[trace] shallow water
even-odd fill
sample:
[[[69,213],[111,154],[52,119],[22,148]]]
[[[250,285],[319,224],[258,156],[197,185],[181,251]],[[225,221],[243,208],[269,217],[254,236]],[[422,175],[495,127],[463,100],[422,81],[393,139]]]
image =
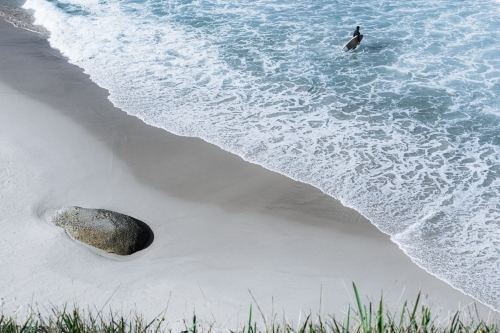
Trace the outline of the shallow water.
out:
[[[89,74],[96,83],[110,91],[110,99],[117,106],[151,124],[181,135],[200,137],[250,161],[315,186],[361,212],[403,249],[420,266],[459,289],[500,311],[500,143],[498,126],[500,121],[500,1],[376,1],[353,5],[351,1],[302,1],[150,0],[27,0],[23,7],[34,11],[36,22],[51,31],[50,43]],[[356,25],[360,25],[364,40],[354,52],[344,53],[340,49],[350,38]]]

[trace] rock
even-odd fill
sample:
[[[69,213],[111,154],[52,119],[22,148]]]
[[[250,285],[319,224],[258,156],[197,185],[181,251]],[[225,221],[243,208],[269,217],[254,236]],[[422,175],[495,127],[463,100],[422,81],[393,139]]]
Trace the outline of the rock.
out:
[[[101,209],[89,209],[73,206],[57,210],[52,216],[52,221],[55,225],[63,228],[75,239],[110,253],[114,253],[120,255],[128,255],[141,250],[149,246],[153,237],[151,229],[144,223],[132,217],[115,212]]]

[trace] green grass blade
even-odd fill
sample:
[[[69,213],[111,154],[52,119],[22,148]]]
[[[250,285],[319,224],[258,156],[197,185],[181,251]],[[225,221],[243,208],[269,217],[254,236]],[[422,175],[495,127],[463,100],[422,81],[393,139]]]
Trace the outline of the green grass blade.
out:
[[[251,333],[252,327],[251,320],[252,322],[252,304],[250,304],[249,320],[248,323],[248,333]]]
[[[349,303],[348,308],[346,322],[345,329],[345,333],[349,333],[350,327],[350,305]]]
[[[406,312],[407,303],[406,299],[405,302],[404,302],[400,318],[399,329],[399,331],[401,331],[403,326],[404,320],[404,316]]]
[[[382,295],[380,300],[379,307],[377,322],[378,330],[379,333],[384,333],[385,331],[384,313],[383,308],[383,302]]]
[[[421,292],[419,291],[413,310],[410,317],[410,324],[415,324],[416,326],[415,317],[418,306],[419,300],[420,300]]]
[[[309,314],[306,318],[306,319],[303,325],[299,330],[298,332],[301,333],[305,333],[307,328],[307,325],[311,315]]]
[[[369,327],[367,321],[366,311],[366,307],[363,308],[362,304],[361,303],[358,291],[356,286],[354,282],[352,283],[355,294],[356,299],[359,313],[360,320],[363,330],[364,333],[369,333]]]

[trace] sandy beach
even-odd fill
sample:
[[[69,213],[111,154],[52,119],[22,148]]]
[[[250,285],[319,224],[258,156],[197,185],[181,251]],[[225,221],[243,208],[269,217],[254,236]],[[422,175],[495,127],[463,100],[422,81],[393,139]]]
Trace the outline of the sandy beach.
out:
[[[227,325],[245,321],[253,295],[264,312],[271,317],[273,312],[286,313],[293,322],[302,313],[342,313],[352,296],[351,282],[355,282],[363,295],[378,301],[382,291],[389,306],[395,308],[402,299],[414,300],[419,291],[430,296],[424,301],[442,310],[443,318],[451,311],[472,304],[474,300],[418,267],[384,234],[357,212],[309,185],[303,184],[245,161],[197,138],[180,137],[151,126],[113,106],[107,99],[107,91],[94,84],[80,68],[70,64],[42,38],[30,32],[18,29],[0,20],[0,242],[1,251],[0,308],[6,314],[19,313],[33,306],[43,309],[75,302],[82,308],[100,309],[104,306],[125,311],[135,310],[152,318],[167,307],[166,316],[171,323],[189,317],[195,312],[205,320]],[[51,224],[48,217],[52,211],[66,206],[108,209],[132,216],[147,223],[154,232],[154,241],[150,247],[129,257],[108,255],[70,239],[64,230]],[[491,309],[478,303],[479,310],[486,318]]]

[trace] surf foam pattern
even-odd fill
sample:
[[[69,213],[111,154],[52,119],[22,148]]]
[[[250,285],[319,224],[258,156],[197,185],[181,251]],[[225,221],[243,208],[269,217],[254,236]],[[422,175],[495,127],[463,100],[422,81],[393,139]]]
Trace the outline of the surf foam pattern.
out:
[[[110,100],[117,106],[148,123],[180,135],[200,137],[250,161],[315,186],[359,211],[386,233],[421,267],[484,303],[500,311],[500,141],[499,136],[500,104],[500,27],[498,2],[423,1],[411,3],[403,1],[374,1],[362,5],[343,0],[327,4],[319,1],[261,0],[240,3],[226,0],[48,0],[28,0],[23,7],[35,10],[36,23],[44,26],[51,32],[50,43],[89,74],[96,83],[110,91]],[[359,50],[347,54],[339,51],[358,23],[365,37]]]

